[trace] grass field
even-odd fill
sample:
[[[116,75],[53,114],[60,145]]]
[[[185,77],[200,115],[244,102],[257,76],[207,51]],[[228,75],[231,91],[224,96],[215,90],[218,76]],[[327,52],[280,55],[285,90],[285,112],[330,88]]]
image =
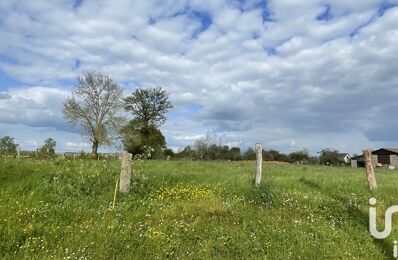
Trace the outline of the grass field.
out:
[[[223,258],[252,259],[387,259],[392,256],[393,240],[398,238],[398,232],[393,233],[388,239],[374,240],[368,230],[368,201],[371,196],[378,198],[378,212],[384,212],[387,207],[398,203],[398,171],[376,170],[379,191],[373,193],[368,191],[364,169],[264,164],[263,184],[257,188],[253,187],[255,164],[248,162],[195,162],[173,161],[147,161],[143,173],[137,163],[133,167],[132,192],[127,196],[118,195],[115,208],[112,209],[113,193],[120,166],[120,161],[18,161],[0,161],[0,259],[160,259],[167,258],[190,259],[218,259]],[[379,213],[380,223],[383,215]]]

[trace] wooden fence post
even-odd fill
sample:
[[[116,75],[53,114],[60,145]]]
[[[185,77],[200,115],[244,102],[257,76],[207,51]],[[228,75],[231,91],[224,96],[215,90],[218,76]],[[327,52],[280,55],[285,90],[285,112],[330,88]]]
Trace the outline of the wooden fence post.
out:
[[[129,153],[125,151],[122,155],[121,171],[119,185],[119,190],[120,192],[125,194],[129,193],[130,188],[131,174],[131,169],[132,155]]]
[[[256,144],[256,172],[255,185],[258,186],[259,186],[261,182],[262,172],[262,148],[261,144]]]
[[[17,145],[17,159],[19,162],[20,158],[20,147],[21,146]]]
[[[376,178],[375,179],[374,169],[372,163],[372,153],[370,149],[366,149],[368,150],[363,150],[364,159],[365,163],[366,171],[368,182],[369,188],[372,190],[377,189]]]

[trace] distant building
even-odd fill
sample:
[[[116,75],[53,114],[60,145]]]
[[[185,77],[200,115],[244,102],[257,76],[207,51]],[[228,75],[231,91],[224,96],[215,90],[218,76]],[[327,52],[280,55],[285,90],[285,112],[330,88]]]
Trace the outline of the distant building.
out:
[[[75,157],[77,157],[82,154],[79,152],[63,152],[65,153],[61,153],[58,155],[64,158]]]
[[[372,163],[374,167],[378,166],[385,167],[391,167],[398,168],[398,149],[396,148],[382,148],[371,152],[373,153],[372,154]],[[365,167],[365,164],[363,155],[359,155],[351,158],[351,166],[355,168],[358,167]]]
[[[351,158],[350,154],[346,153],[338,153],[338,158],[341,162],[348,163],[350,162]]]

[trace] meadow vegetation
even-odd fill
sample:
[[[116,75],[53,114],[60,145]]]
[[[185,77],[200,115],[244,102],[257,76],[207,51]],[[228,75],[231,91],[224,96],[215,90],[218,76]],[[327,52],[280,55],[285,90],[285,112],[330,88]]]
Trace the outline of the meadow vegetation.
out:
[[[147,161],[143,171],[140,163],[134,162],[131,193],[126,196],[118,195],[115,208],[112,208],[113,193],[120,169],[120,161],[82,160],[50,160],[13,159],[0,162],[0,259],[154,259],[172,258],[187,259],[212,259],[217,258],[252,259],[385,259],[392,255],[393,240],[398,238],[396,233],[384,240],[374,240],[368,231],[368,201],[371,196],[378,198],[378,210],[383,213],[387,207],[397,203],[398,185],[398,171],[376,170],[379,189],[375,193],[368,190],[364,170],[341,167],[313,166],[301,166],[286,164],[264,164],[263,183],[260,187],[253,187],[255,165],[251,162]],[[380,224],[382,220],[382,214],[378,214]]]

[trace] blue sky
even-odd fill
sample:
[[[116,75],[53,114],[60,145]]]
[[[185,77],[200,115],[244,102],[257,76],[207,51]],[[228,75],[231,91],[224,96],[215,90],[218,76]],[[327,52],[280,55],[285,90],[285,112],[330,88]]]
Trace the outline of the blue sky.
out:
[[[9,88],[16,87],[23,84],[13,77],[12,77],[6,73],[0,70],[0,90],[4,91],[8,89]]]
[[[123,87],[126,96],[138,87],[163,86],[169,93],[175,108],[168,115],[169,119],[162,127],[168,146],[177,149],[193,143],[196,139],[211,133],[217,136],[220,143],[245,148],[259,141],[266,148],[290,152],[306,148],[313,154],[326,147],[357,154],[365,147],[398,147],[398,122],[395,118],[398,107],[398,11],[398,1],[365,0],[361,1],[303,1],[281,0],[270,1],[204,0],[145,1],[51,1],[39,0],[35,1],[0,1],[0,118],[0,136],[13,135],[24,149],[34,149],[49,137],[56,139],[59,151],[90,149],[90,145],[80,137],[78,129],[72,129],[63,118],[61,110],[63,101],[70,91],[77,76],[84,70],[92,69],[107,73]]]

